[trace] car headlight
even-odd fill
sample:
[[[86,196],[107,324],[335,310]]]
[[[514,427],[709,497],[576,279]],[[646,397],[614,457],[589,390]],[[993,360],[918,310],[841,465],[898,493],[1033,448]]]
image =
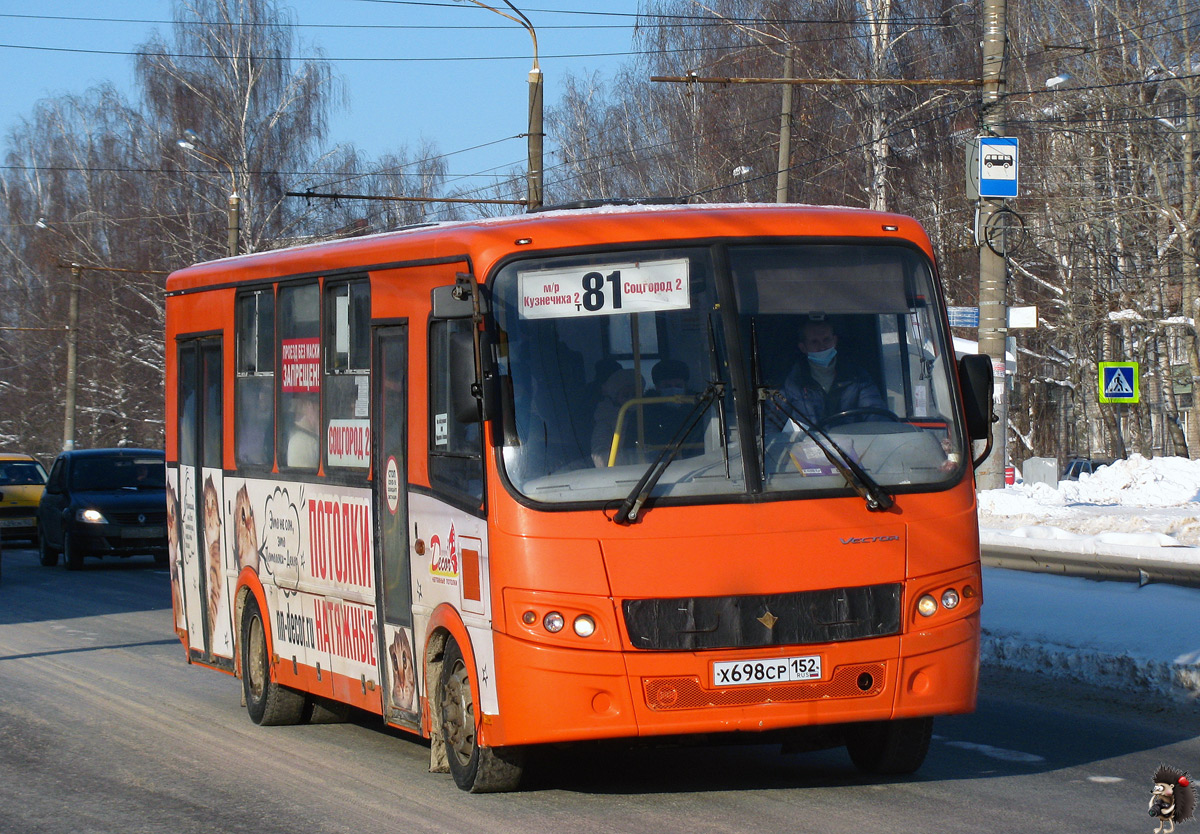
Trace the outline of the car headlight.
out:
[[[77,510],[76,519],[81,522],[96,524],[102,524],[107,523],[107,520],[99,510],[89,508]]]

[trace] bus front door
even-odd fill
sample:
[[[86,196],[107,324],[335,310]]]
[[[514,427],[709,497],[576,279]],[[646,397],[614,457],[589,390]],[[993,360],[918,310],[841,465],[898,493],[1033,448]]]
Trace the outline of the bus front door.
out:
[[[375,495],[379,534],[378,558],[380,562],[379,600],[384,692],[384,712],[387,722],[413,728],[420,727],[420,703],[417,693],[418,666],[414,652],[410,552],[408,536],[407,456],[407,325],[378,326],[374,332],[374,381]]]

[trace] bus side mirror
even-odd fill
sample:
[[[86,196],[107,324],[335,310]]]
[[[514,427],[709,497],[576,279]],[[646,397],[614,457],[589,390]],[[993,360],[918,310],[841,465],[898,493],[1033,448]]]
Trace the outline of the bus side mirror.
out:
[[[451,335],[449,348],[450,398],[454,419],[461,423],[476,423],[489,419],[498,412],[499,392],[498,378],[491,362],[491,339],[488,334],[479,334],[483,369],[482,380],[478,379],[476,371],[474,338],[472,332],[458,332]]]
[[[431,292],[432,317],[439,319],[456,319],[469,318],[474,315],[473,301],[469,290],[463,284],[435,287]]]
[[[994,420],[993,411],[993,376],[991,360],[989,356],[976,354],[962,356],[959,361],[959,375],[963,394],[966,426],[968,437],[972,440],[989,440],[991,435],[991,425]]]
[[[437,319],[460,319],[474,317],[477,304],[479,313],[486,313],[488,308],[486,295],[470,273],[457,273],[455,285],[435,287],[431,292],[431,308],[432,316]]]
[[[461,423],[479,423],[481,418],[480,399],[476,396],[477,384],[473,334],[469,332],[456,332],[451,335],[449,347],[450,401],[454,421]]]

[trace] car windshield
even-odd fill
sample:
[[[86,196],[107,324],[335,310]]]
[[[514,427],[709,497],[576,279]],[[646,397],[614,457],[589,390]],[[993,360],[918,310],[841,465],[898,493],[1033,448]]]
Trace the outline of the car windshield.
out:
[[[77,460],[74,465],[72,475],[73,489],[80,491],[92,491],[126,489],[165,489],[165,464],[162,458],[122,456],[118,457],[90,457]]]
[[[0,461],[0,485],[16,486],[33,485],[43,485],[46,481],[46,473],[40,464],[34,461]]]
[[[961,474],[966,453],[955,415],[951,370],[930,264],[922,254],[904,245],[771,245],[665,248],[519,261],[503,267],[493,283],[497,364],[504,394],[502,461],[509,483],[528,499],[551,504],[625,499],[657,460],[653,497],[726,496],[745,493],[830,494],[849,489],[844,470],[819,449],[810,431],[837,447],[871,479],[888,488],[945,482]],[[833,344],[833,352],[803,344],[807,335]]]

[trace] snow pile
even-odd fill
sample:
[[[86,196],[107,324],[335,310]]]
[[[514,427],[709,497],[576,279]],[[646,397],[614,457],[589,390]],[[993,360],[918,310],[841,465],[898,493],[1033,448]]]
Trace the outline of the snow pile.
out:
[[[1119,460],[1091,474],[1084,473],[1078,481],[1061,481],[1056,490],[1042,484],[1013,486],[1012,493],[1039,501],[1061,505],[1082,504],[1148,507],[1170,507],[1200,502],[1200,461],[1177,457],[1146,458],[1136,454],[1125,460]]]
[[[1110,542],[1148,546],[1200,546],[1200,460],[1172,457],[1148,459],[1135,454],[1091,474],[1083,474],[1078,481],[1060,481],[1057,490],[1044,484],[1019,484],[979,493],[979,511],[981,527],[1032,537],[1064,538],[1066,534],[1101,538]]]

